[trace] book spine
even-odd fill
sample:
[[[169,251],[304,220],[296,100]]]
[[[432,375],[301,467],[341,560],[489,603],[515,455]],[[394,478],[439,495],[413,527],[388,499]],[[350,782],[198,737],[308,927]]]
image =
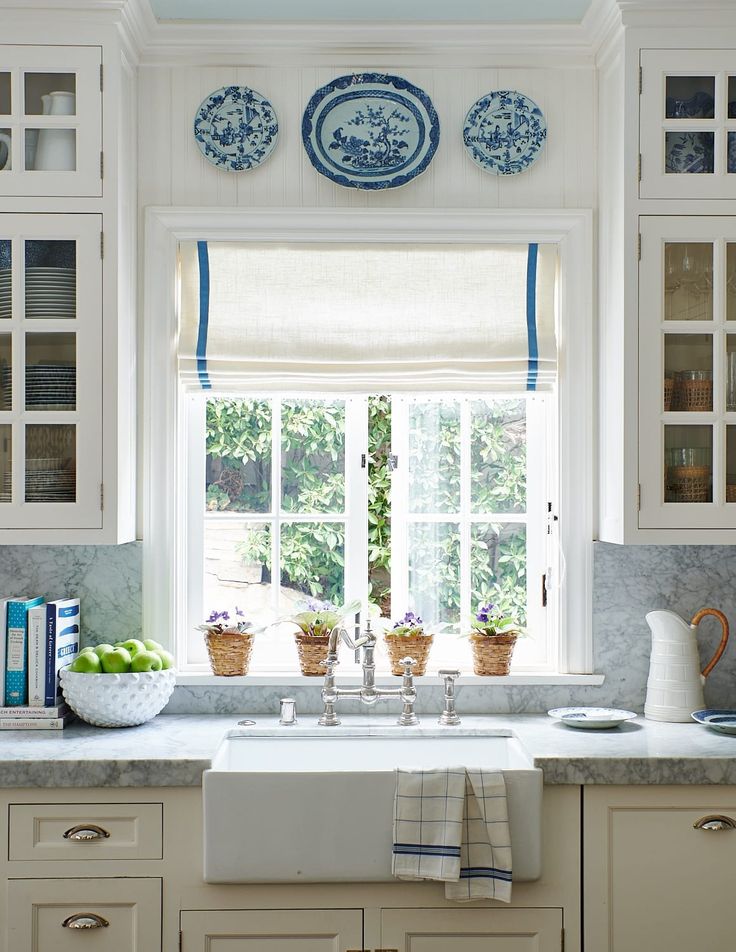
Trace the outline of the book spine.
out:
[[[43,607],[31,609],[28,614],[28,706],[42,708],[46,706],[45,675],[46,643],[46,612]]]
[[[8,706],[0,707],[0,719],[36,718],[43,717],[59,717],[67,713],[69,709],[66,704],[53,705],[55,706],[42,707],[20,706]]]
[[[2,599],[0,602],[0,706],[5,706],[5,677],[7,636],[6,631],[7,603],[8,599]]]
[[[10,623],[7,630],[7,649],[5,677],[6,681],[6,700],[12,705],[23,705],[27,703],[26,650],[26,634],[25,623],[11,628]]]
[[[56,703],[57,685],[56,642],[56,606],[52,603],[46,605],[46,648],[44,700],[47,705],[52,705]]]
[[[36,718],[14,719],[0,720],[0,731],[5,730],[60,730],[69,722],[70,718],[66,717],[60,717],[56,718]]]

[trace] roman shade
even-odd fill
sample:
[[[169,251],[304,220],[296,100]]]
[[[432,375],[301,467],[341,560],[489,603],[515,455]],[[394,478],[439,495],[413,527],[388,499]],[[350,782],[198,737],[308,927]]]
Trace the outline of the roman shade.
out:
[[[201,242],[180,244],[181,287],[178,355],[180,376],[187,388],[232,392],[260,390],[361,391],[431,391],[453,389],[487,391],[550,390],[556,378],[555,304],[556,246],[552,244],[443,245],[300,243]]]

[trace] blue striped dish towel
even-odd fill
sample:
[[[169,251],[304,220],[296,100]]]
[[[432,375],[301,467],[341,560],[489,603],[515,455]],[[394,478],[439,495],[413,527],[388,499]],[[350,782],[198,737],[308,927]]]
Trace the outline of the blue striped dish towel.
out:
[[[424,770],[399,769],[396,774],[392,866],[393,875],[400,879],[417,880],[430,879],[444,882],[446,898],[458,901],[490,898],[510,903],[512,874],[510,837],[505,783],[503,772],[459,767]]]

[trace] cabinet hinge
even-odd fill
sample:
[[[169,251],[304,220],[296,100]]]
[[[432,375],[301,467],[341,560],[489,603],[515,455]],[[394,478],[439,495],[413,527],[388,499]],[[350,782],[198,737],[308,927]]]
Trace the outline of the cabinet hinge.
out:
[[[100,233],[100,255],[101,259],[104,259],[104,233],[102,230]]]
[[[547,575],[545,572],[542,576],[542,596],[541,601],[542,603],[542,607],[547,607]]]
[[[638,484],[637,489],[637,510],[640,511],[641,509],[641,484]]]
[[[104,153],[102,150],[100,153],[100,179],[104,179]]]
[[[642,237],[640,232],[637,237],[637,260],[641,261],[642,253]]]
[[[643,69],[640,65],[639,70],[639,92],[640,96],[642,94],[643,86]]]
[[[366,469],[367,467],[367,454],[363,453],[361,455],[361,469]]]
[[[100,510],[104,512],[104,483],[100,483]]]
[[[104,69],[103,64],[100,64],[99,71],[99,84],[100,92],[103,92],[104,86]]]
[[[637,168],[638,176],[638,181],[641,181],[642,177],[642,157],[641,153],[639,153],[638,158],[638,170]]]

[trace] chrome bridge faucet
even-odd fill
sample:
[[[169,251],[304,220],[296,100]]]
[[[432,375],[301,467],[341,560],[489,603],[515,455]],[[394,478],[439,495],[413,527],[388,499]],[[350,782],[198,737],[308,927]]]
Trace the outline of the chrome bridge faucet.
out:
[[[401,688],[380,688],[375,686],[375,671],[374,652],[377,640],[369,619],[362,637],[354,641],[344,627],[336,626],[330,633],[327,659],[322,663],[326,669],[322,695],[324,710],[317,723],[323,726],[336,726],[341,723],[335,711],[335,704],[341,698],[356,699],[369,706],[383,700],[395,698],[402,701],[403,707],[397,723],[402,726],[413,726],[420,723],[414,711],[416,696],[412,669],[416,661],[408,656],[400,661],[404,670]],[[358,688],[338,688],[335,683],[335,669],[338,664],[338,647],[341,639],[356,655],[356,661],[361,660],[363,676],[362,686]]]

